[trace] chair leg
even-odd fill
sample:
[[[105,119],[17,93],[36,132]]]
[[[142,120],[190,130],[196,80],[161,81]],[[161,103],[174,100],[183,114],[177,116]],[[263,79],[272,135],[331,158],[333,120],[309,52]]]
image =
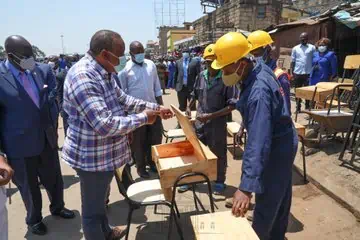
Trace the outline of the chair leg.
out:
[[[172,228],[172,220],[174,219],[176,227],[177,227],[177,230],[180,237],[180,239],[184,240],[184,238],[182,230],[177,218],[176,219],[174,208],[175,204],[173,203],[169,206],[170,208],[170,218],[169,223],[168,240],[172,239],[171,238]]]
[[[304,180],[304,184],[308,183],[307,182],[307,178],[306,167],[305,150],[304,141],[302,138],[302,150],[303,164]]]
[[[165,142],[166,143],[168,143],[169,138],[167,136]]]
[[[215,212],[214,207],[214,202],[212,194],[212,190],[211,185],[209,179],[206,179],[208,187],[208,191],[210,203],[210,205],[212,213],[213,213]]]
[[[236,143],[236,135],[234,135],[233,138],[233,159],[236,159],[235,152],[236,154],[236,148],[235,150],[236,145],[235,147]]]
[[[199,211],[198,205],[197,204],[197,200],[195,190],[195,185],[192,185],[192,189],[194,201],[195,206],[197,211]]]
[[[159,205],[155,205],[154,208],[154,214],[157,214],[157,206]]]
[[[177,203],[175,202],[174,201],[174,205],[176,213],[178,218],[180,218],[180,213],[178,209]]]
[[[125,240],[128,240],[128,238],[130,230],[132,215],[134,209],[130,206],[128,216],[127,230]]]

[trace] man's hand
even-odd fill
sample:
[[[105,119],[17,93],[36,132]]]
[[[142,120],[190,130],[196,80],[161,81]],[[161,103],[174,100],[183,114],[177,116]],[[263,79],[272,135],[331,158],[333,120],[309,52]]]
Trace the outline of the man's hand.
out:
[[[7,164],[6,159],[4,157],[0,156],[0,186],[6,185],[11,179],[14,173],[14,172],[11,167]]]
[[[147,124],[151,125],[154,124],[158,116],[160,116],[160,111],[150,110],[145,110],[144,112],[147,116]]]
[[[242,191],[241,190],[237,190],[234,195],[233,197],[233,201],[232,214],[236,217],[244,217],[249,208],[252,195],[251,193]]]
[[[200,114],[199,117],[198,115],[196,119],[201,122],[204,123],[208,122],[211,118],[212,116],[213,115],[209,114],[203,113],[205,114]]]
[[[237,144],[239,145],[243,145],[243,143],[242,138],[244,133],[244,129],[243,125],[241,125],[239,130],[237,134],[236,133],[236,137],[235,139]]]
[[[173,117],[173,113],[172,112],[169,108],[164,108],[166,107],[162,106],[160,108],[160,114],[159,114],[161,118],[165,120],[168,119],[172,118]]]

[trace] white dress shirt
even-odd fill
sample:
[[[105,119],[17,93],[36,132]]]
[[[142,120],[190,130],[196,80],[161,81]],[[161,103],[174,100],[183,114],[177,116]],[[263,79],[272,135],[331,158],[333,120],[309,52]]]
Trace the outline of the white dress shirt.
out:
[[[135,63],[131,60],[127,62],[126,66],[118,75],[120,82],[121,87],[124,92],[128,95],[141,99],[145,101],[156,103],[156,98],[162,96],[162,91],[157,71],[156,65],[150,60],[145,59],[142,66]]]

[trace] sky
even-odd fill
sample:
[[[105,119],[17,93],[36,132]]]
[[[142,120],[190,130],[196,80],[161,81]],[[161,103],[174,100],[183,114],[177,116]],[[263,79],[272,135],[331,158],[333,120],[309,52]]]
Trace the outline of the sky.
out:
[[[1,0],[0,13],[1,18],[0,23],[0,46],[3,46],[6,38],[11,35],[20,35],[24,37],[32,44],[37,46],[46,53],[46,55],[58,54],[62,52],[61,34],[63,35],[65,51],[67,53],[85,53],[88,49],[91,36],[97,31],[101,29],[109,29],[120,33],[125,41],[127,50],[130,42],[136,40],[140,41],[145,45],[148,40],[157,40],[157,33],[155,23],[154,4],[154,0]],[[186,20],[191,22],[202,16],[203,12],[199,0],[186,0]]]

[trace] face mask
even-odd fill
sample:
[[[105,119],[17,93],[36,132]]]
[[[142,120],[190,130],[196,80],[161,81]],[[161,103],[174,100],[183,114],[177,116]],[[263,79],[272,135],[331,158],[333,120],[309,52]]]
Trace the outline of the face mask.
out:
[[[185,52],[183,54],[183,58],[185,59],[189,58],[189,53]]]
[[[301,44],[305,46],[307,45],[307,41],[301,41]]]
[[[242,78],[245,70],[245,66],[243,69],[241,75],[240,75],[237,73],[240,68],[240,65],[241,67],[242,63],[240,63],[237,69],[234,73],[228,75],[224,75],[224,71],[222,74],[223,81],[226,86],[232,86],[239,82]]]
[[[22,69],[31,71],[35,69],[36,63],[34,58],[33,57],[25,58],[26,57],[20,58],[14,54],[11,55],[14,56],[18,61],[19,66],[22,68]]]
[[[138,53],[140,54],[135,54],[134,57],[135,59],[134,60],[138,63],[140,64],[144,62],[145,56],[145,54],[143,53]]]
[[[127,62],[126,56],[125,55],[120,57],[118,57],[114,54],[110,52],[109,53],[119,59],[119,64],[115,66],[109,61],[108,61],[114,68],[117,72],[121,72],[125,67]]]
[[[326,52],[327,48],[326,46],[319,46],[318,49],[318,51],[322,53]]]

